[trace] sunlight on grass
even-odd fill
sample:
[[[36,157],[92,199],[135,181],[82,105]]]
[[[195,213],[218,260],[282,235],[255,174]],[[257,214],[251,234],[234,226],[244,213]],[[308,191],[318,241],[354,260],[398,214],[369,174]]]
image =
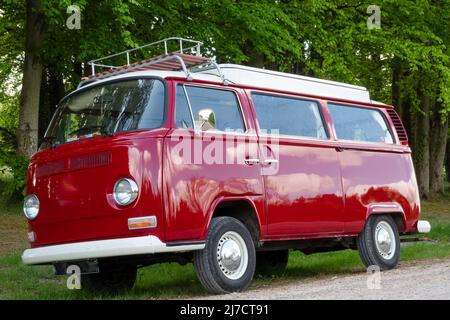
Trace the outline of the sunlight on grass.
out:
[[[139,270],[136,284],[133,290],[127,294],[116,297],[90,295],[78,290],[67,290],[66,285],[67,276],[54,276],[52,266],[26,266],[21,263],[20,255],[23,249],[27,247],[26,238],[26,223],[20,214],[20,205],[13,205],[0,207],[0,217],[4,220],[0,226],[0,235],[8,250],[0,252],[0,299],[150,299],[183,298],[195,295],[199,296],[208,295],[201,285],[197,278],[192,264],[181,266],[175,263],[168,263],[146,267]],[[297,251],[291,251],[287,270],[282,274],[267,276],[255,276],[252,287],[313,279],[319,277],[340,274],[366,272],[356,250],[346,250],[337,252],[321,253],[306,255]],[[419,260],[450,257],[450,197],[437,200],[423,202],[423,219],[428,219],[432,224],[432,232],[424,236],[428,241],[406,243],[402,245],[400,265]],[[15,244],[8,245],[8,241]]]
[[[0,258],[0,299],[109,299],[113,297],[90,295],[78,290],[71,291],[66,288],[66,276],[54,276],[52,267],[46,266],[25,266],[21,264],[19,253]],[[135,288],[127,294],[116,297],[113,299],[135,299],[180,298],[196,295],[208,295],[197,279],[192,263],[184,266],[173,263],[168,263],[147,267],[140,270]],[[252,286],[257,287],[262,285],[282,283],[294,280],[299,281],[327,275],[361,272],[366,272],[357,252],[352,250],[345,251],[305,255],[296,251],[291,251],[288,267],[283,274],[270,276],[256,276]],[[450,257],[450,243],[424,243],[410,243],[402,248],[401,257],[402,263],[425,259]]]

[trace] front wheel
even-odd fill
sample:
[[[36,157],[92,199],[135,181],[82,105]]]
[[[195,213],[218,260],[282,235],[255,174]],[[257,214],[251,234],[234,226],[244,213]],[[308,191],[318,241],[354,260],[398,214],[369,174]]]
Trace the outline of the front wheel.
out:
[[[199,251],[194,252],[194,264],[198,278],[207,291],[214,293],[226,293],[240,291],[246,288],[251,282],[254,274],[256,261],[255,248],[251,235],[247,228],[237,219],[230,217],[218,217],[213,219],[206,240],[206,245],[204,249]]]
[[[381,215],[377,216],[371,216],[367,221],[364,229],[358,237],[357,242],[358,250],[362,261],[366,267],[374,265],[378,266],[382,270],[391,269],[396,267],[399,261],[400,255],[400,244],[398,228],[392,217],[387,215]]]

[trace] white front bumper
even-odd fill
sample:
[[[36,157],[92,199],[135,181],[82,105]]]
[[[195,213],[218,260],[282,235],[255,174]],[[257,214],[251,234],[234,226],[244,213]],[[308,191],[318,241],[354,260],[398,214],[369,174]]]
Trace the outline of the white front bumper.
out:
[[[148,236],[125,238],[117,239],[82,242],[49,246],[25,250],[22,255],[22,259],[23,263],[28,265],[81,260],[133,255],[149,254],[173,252],[182,252],[198,250],[202,250],[205,246],[204,244],[197,244],[177,245],[169,246],[161,241],[157,236]]]

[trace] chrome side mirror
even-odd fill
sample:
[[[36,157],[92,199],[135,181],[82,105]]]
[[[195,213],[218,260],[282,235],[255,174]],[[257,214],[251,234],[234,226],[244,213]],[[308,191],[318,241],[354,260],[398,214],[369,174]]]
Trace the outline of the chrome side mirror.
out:
[[[198,113],[198,118],[199,124],[198,129],[201,131],[215,130],[215,114],[213,110],[211,109],[201,109]]]

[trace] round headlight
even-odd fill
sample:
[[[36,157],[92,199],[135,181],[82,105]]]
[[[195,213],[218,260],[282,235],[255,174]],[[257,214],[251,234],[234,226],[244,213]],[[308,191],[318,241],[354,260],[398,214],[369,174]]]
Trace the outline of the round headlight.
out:
[[[30,220],[32,220],[36,218],[39,212],[39,200],[36,195],[27,195],[24,200],[23,211],[26,217]]]
[[[135,181],[131,180],[132,179],[124,178],[126,179],[121,179],[116,182],[114,187],[113,194],[114,199],[117,204],[123,206],[127,205],[131,203],[137,198],[138,194],[138,187]]]

